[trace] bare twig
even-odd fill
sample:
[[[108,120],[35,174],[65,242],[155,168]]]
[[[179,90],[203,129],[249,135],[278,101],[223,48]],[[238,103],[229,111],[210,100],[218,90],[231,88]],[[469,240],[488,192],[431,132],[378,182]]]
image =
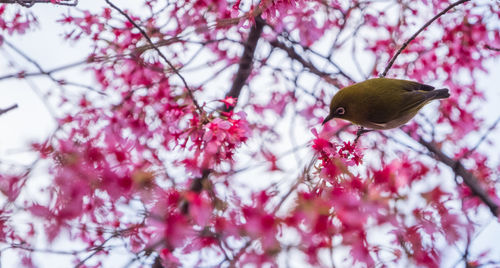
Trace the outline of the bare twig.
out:
[[[52,0],[0,0],[0,3],[13,4],[18,4],[25,7],[32,7],[34,4],[39,3],[50,3],[56,5],[72,6],[76,6],[78,4],[78,0],[60,0],[55,2]]]
[[[462,158],[466,158],[476,150],[493,130],[495,129],[500,122],[500,117],[498,117],[494,123],[489,127],[483,135],[472,149],[468,150],[467,153],[462,156]]]
[[[237,267],[236,263],[240,260],[239,259],[244,253],[248,247],[252,244],[253,240],[250,240],[245,243],[245,244],[234,256],[232,260],[230,260],[229,265],[230,268],[232,268]]]
[[[238,70],[230,90],[225,96],[228,97],[238,98],[244,85],[248,78],[251,72],[252,68],[254,55],[257,44],[262,32],[265,25],[265,21],[258,15],[255,19],[255,23],[250,32],[247,40],[244,46],[244,50],[241,58],[240,58]],[[235,106],[231,106],[227,107],[224,107],[221,109],[227,112],[232,110]]]
[[[39,71],[39,73],[34,73],[31,75],[44,75],[51,79],[54,82],[59,85],[70,85],[85,88],[95,92],[101,95],[107,95],[107,94],[94,88],[90,86],[63,80],[57,79],[51,73],[62,70],[66,68],[71,68],[79,65],[83,63],[82,61],[75,63],[70,64],[56,68],[50,71],[46,71],[38,62],[29,56],[14,45],[6,40],[4,40],[4,43],[13,50],[19,55],[27,61],[34,65]],[[0,77],[0,81],[2,79],[15,77],[22,78],[26,77],[26,74],[21,74],[20,73],[13,75],[13,74]]]
[[[32,76],[40,76],[44,75],[51,74],[62,71],[82,65],[89,62],[89,59],[85,59],[72,63],[63,65],[49,70],[45,70],[45,72],[44,73],[40,72],[18,73],[20,72],[8,74],[1,76],[0,75],[0,80],[12,78],[17,78],[21,77],[24,78]]]
[[[365,128],[361,126],[362,127],[359,127],[356,133],[356,137],[354,141],[354,145],[356,145],[360,137],[364,134],[375,130],[371,129],[365,129]]]
[[[391,59],[382,74],[380,74],[380,77],[385,77],[387,73],[394,63],[396,59],[407,46],[412,41],[424,30],[433,22],[440,17],[446,13],[451,9],[463,3],[470,1],[471,0],[461,0],[451,4],[445,9],[439,13],[426,23],[416,32],[405,42]]]
[[[310,172],[312,168],[318,159],[318,153],[315,153],[308,164],[304,169],[303,171],[296,180],[296,182],[291,186],[289,190],[280,200],[273,210],[272,215],[276,214],[286,200],[298,187],[304,180],[308,180],[310,176]]]
[[[436,145],[428,142],[421,138],[417,141],[427,148],[430,152],[434,153],[435,156],[438,160],[452,168],[454,172],[463,178],[464,183],[468,186],[471,191],[473,195],[477,196],[483,203],[487,205],[491,212],[495,217],[498,217],[498,206],[491,198],[488,194],[481,186],[479,180],[475,176],[465,169],[465,168],[460,162],[453,159],[449,157],[436,147]]]
[[[75,268],[81,267],[85,262],[91,258],[96,254],[104,249],[105,244],[118,235],[113,235],[111,236],[105,240],[99,245],[95,247],[94,246],[93,252],[86,257],[82,260],[76,265],[75,264]]]
[[[107,4],[124,16],[142,35],[152,47],[158,54],[169,66],[180,79],[186,88],[188,94],[200,115],[204,112],[196,100],[192,91],[184,77],[180,73],[178,70],[167,58],[159,49],[144,30],[127,14],[121,9],[115,5],[109,0],[105,0]]]
[[[500,52],[500,48],[493,47],[489,45],[485,45],[485,49],[486,47],[487,49],[495,51]]]
[[[287,53],[290,58],[295,60],[299,62],[303,66],[308,69],[314,74],[315,74],[324,79],[329,83],[337,87],[338,88],[340,88],[340,86],[337,80],[337,79],[331,77],[331,74],[324,72],[320,70],[315,66],[311,63],[307,61],[301,56],[291,47],[289,47],[284,44],[276,39],[270,42],[271,46],[282,49],[283,50]]]
[[[0,115],[1,115],[10,111],[19,107],[18,106],[17,104],[13,104],[13,105],[9,107],[4,109],[0,109]]]
[[[77,255],[81,253],[88,252],[88,249],[68,251],[62,250],[48,249],[34,248],[30,247],[25,244],[16,244],[18,243],[10,245],[10,247],[0,250],[0,252],[9,249],[19,249],[31,252],[62,255]]]
[[[338,70],[338,73],[334,73],[340,75],[344,77],[350,81],[351,83],[355,83],[356,81],[345,72],[344,71],[334,60],[333,62],[333,52],[334,46],[332,46],[332,48],[327,54],[327,56],[323,55],[322,54],[307,46],[302,45],[300,42],[291,39],[289,33],[285,31],[280,36],[284,37],[288,41],[295,45],[300,46],[306,53],[306,51],[325,60],[334,67]],[[298,54],[294,51],[296,55],[294,56],[298,56]],[[332,76],[331,72],[329,75]],[[303,66],[306,67],[310,67],[308,66]],[[312,64],[308,62],[308,63],[312,65]],[[289,48],[292,49],[293,51],[293,48]],[[298,62],[302,63],[301,61]],[[289,51],[286,52],[289,53]]]
[[[105,249],[105,245],[110,241],[115,238],[119,237],[119,236],[127,233],[137,228],[144,226],[144,218],[142,223],[141,223],[127,228],[114,231],[113,232],[109,237],[100,243],[100,244],[87,249],[87,253],[89,251],[93,251],[93,252],[83,259],[77,264],[73,267],[78,268],[84,265],[86,261],[87,261],[95,255]]]
[[[430,156],[430,154],[429,152],[425,152],[414,147],[402,141],[397,139],[392,135],[388,135],[383,132],[384,131],[379,131],[378,134],[385,138],[394,142],[411,150],[412,151],[422,155]]]

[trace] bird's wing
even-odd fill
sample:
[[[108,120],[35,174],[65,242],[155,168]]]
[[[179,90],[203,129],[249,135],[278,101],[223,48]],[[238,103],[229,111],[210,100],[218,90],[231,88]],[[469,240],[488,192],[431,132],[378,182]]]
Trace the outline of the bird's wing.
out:
[[[369,98],[363,102],[364,108],[361,110],[366,111],[364,115],[370,122],[381,126],[396,119],[409,110],[417,110],[426,103],[425,92],[433,91],[434,87],[416,82],[396,79],[378,78],[365,81],[365,89],[368,93]]]
[[[394,94],[394,90],[398,90],[398,86],[392,83],[391,84],[387,84],[377,87],[371,87],[370,90],[373,90],[369,100],[365,101],[364,109],[366,110],[365,115],[367,119],[371,122],[375,124],[384,124],[394,119],[394,115],[395,117],[399,111],[398,103],[400,102],[399,97],[402,94]],[[399,92],[401,89],[399,86]]]
[[[401,88],[403,88],[408,91],[430,91],[434,90],[434,87],[432,86],[427,85],[412,81],[396,80],[395,82],[400,84]]]
[[[381,125],[393,121],[410,110],[417,110],[423,106],[426,102],[428,100],[424,91],[432,91],[434,87],[410,81],[391,79],[384,82],[377,87],[370,88],[378,93],[371,95],[373,99],[367,104],[369,112],[366,115],[370,122]],[[400,92],[394,95],[394,91]],[[401,90],[407,91],[402,94]]]

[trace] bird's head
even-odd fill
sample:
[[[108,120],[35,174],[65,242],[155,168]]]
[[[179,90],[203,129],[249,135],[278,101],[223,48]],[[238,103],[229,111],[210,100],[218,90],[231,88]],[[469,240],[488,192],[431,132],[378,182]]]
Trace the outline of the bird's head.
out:
[[[346,99],[346,95],[343,91],[345,90],[341,90],[336,93],[336,94],[332,99],[331,103],[330,104],[330,110],[328,116],[323,120],[322,125],[334,118],[339,118],[349,120],[350,116],[350,108],[348,104],[349,103]]]

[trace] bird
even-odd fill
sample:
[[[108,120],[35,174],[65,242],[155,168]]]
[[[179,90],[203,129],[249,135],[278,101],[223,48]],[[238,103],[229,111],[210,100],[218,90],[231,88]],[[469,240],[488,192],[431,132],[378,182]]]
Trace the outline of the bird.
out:
[[[322,125],[334,118],[347,120],[363,128],[368,128],[378,130],[384,130],[398,127],[405,124],[416,115],[421,108],[433,100],[444,99],[450,97],[449,90],[445,88],[440,89],[436,89],[432,86],[423,84],[417,82],[399,79],[383,78],[373,78],[344,88],[338,91],[331,100],[329,113],[322,123]]]

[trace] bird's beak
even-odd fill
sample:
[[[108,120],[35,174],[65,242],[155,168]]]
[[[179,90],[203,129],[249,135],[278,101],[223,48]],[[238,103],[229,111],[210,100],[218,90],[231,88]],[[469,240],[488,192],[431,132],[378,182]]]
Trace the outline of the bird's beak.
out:
[[[334,118],[334,115],[332,114],[330,114],[323,120],[322,125],[323,125],[330,120]]]

